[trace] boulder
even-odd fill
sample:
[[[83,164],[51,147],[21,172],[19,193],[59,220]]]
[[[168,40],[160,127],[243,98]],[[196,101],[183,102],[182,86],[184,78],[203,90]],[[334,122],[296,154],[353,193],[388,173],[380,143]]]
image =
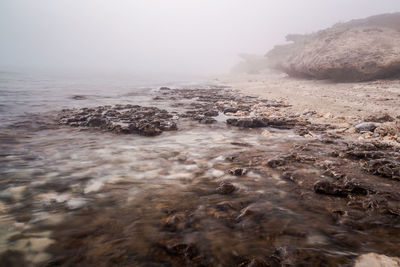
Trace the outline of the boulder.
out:
[[[396,78],[400,77],[400,24],[400,12],[389,14],[384,14],[337,24],[329,28],[310,34],[290,34],[286,36],[287,44],[277,45],[265,55],[272,68],[283,71],[292,76],[303,78],[320,79],[329,79],[334,81],[343,82],[365,81],[386,78]]]
[[[294,51],[288,58],[286,62],[282,62],[279,67],[285,72],[292,76],[304,78],[321,79],[328,79],[339,82],[354,82],[396,77],[400,75],[400,32],[393,29],[380,27],[359,27],[348,29],[338,28],[334,27],[318,33],[313,37],[301,48]]]

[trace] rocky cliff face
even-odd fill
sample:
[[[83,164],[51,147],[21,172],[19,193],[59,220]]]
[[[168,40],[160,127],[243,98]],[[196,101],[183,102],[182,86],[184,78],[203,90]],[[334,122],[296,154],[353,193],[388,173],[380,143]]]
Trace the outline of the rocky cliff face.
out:
[[[328,79],[341,82],[364,81],[385,78],[400,77],[400,13],[395,14],[382,15],[360,20],[356,20],[345,23],[337,24],[330,28],[308,35],[288,35],[287,40],[293,42],[289,44],[278,46],[271,50],[266,56],[275,67],[287,73],[292,76],[305,78],[322,79]]]

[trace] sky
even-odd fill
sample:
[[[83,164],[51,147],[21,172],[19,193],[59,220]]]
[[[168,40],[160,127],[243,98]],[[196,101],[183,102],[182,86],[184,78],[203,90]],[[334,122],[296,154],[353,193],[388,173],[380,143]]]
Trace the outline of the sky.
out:
[[[400,12],[400,0],[224,0],[0,0],[0,69],[87,71],[140,72],[147,73],[187,73],[210,74],[227,72],[239,59],[237,54],[244,53],[264,54],[275,45],[285,42],[285,35],[291,33],[308,33],[330,26],[335,23],[382,13]]]

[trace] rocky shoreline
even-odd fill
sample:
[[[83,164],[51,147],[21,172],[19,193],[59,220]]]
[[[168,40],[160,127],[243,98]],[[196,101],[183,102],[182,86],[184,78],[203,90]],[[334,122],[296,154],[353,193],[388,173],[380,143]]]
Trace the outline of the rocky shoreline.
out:
[[[99,185],[84,179],[69,181],[52,179],[24,189],[35,197],[34,188],[39,188],[39,196],[43,198],[56,192],[70,192],[79,196],[74,201],[57,198],[45,206],[46,212],[58,214],[67,207],[68,216],[52,224],[35,223],[20,234],[12,237],[13,242],[25,240],[29,234],[51,230],[51,244],[44,250],[51,255],[45,262],[48,266],[95,265],[183,266],[297,266],[302,265],[323,266],[352,265],[360,255],[371,252],[398,258],[400,207],[400,156],[399,127],[397,119],[387,114],[371,116],[364,121],[353,125],[350,134],[336,124],[318,120],[315,112],[293,113],[289,103],[240,94],[231,88],[214,86],[206,89],[174,89],[162,87],[151,95],[153,106],[143,106],[135,104],[111,105],[63,110],[52,116],[51,128],[80,136],[93,135],[92,143],[104,136],[114,141],[123,140],[122,147],[136,140],[143,140],[140,151],[135,154],[138,166],[132,167],[133,178],[143,172],[144,182],[123,177]],[[173,147],[161,152],[162,148],[177,136],[196,133],[194,139],[175,151]],[[16,250],[7,250],[1,257],[1,263],[24,263],[24,256]],[[27,209],[13,209],[20,222],[29,225],[31,215],[20,216]],[[82,181],[86,188],[80,192],[74,183]],[[17,199],[9,198],[8,203],[24,206]],[[150,149],[150,143],[166,139],[162,142]],[[31,210],[39,202],[28,203]],[[184,173],[174,172],[171,166]]]

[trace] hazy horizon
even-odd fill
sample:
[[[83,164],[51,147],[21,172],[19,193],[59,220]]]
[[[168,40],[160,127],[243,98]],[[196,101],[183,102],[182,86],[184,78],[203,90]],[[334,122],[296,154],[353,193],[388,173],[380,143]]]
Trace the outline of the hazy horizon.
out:
[[[311,0],[296,2],[287,0],[278,2],[233,0],[210,1],[157,0],[143,1],[119,1],[91,0],[86,1],[16,0],[1,0],[0,5],[0,70],[49,71],[74,71],[166,73],[207,74],[227,72],[239,59],[237,55],[241,53],[265,54],[274,45],[285,42],[284,36],[290,33],[309,33],[330,26],[335,23],[385,13],[400,12],[400,1],[396,0],[374,1],[370,0],[338,1],[323,1]]]

